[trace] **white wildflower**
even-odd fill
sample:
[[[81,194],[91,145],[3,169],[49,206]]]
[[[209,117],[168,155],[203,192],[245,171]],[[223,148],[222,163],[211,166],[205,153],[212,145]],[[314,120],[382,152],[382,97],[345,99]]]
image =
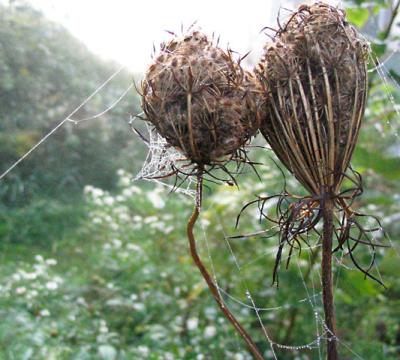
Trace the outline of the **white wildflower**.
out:
[[[115,248],[120,248],[122,245],[122,241],[118,239],[114,239],[113,238],[112,243]]]
[[[130,188],[132,192],[133,193],[137,194],[141,194],[142,192],[142,191],[139,187],[135,186],[131,186]]]
[[[150,201],[155,208],[160,209],[164,208],[165,206],[165,200],[161,197],[160,192],[161,191],[154,190],[156,191],[149,192],[148,191],[147,196]]]
[[[51,259],[48,259],[45,261],[47,265],[52,266],[53,266],[57,265],[57,261],[55,259],[49,258]]]
[[[157,221],[158,219],[158,217],[156,216],[149,216],[145,218],[144,217],[143,221],[145,224],[149,224]]]
[[[76,302],[78,305],[87,306],[87,304],[84,298],[82,297],[80,297],[76,299]]]
[[[124,190],[123,188],[122,195],[123,197],[128,198],[132,197],[133,193],[131,189],[132,188],[125,188]]]
[[[91,185],[86,185],[84,188],[84,193],[85,195],[89,194],[93,191],[94,187]]]
[[[49,310],[45,309],[42,309],[41,311],[40,309],[39,316],[43,317],[47,317],[51,315],[50,314]]]
[[[190,331],[195,330],[198,326],[198,318],[194,317],[190,318],[189,318],[186,323],[187,329]]]
[[[131,179],[129,178],[130,177],[125,176],[121,177],[119,181],[121,186],[126,187],[130,185],[131,183]]]
[[[171,225],[166,227],[165,226],[164,230],[163,230],[165,234],[169,234],[174,230],[174,226]]]
[[[108,333],[109,329],[108,328],[105,320],[100,320],[100,325],[99,329],[100,333],[104,334]]]
[[[202,220],[201,218],[201,222],[200,220],[202,227],[203,227],[205,228],[209,226],[211,223],[208,219],[203,218]]]
[[[21,272],[22,277],[27,280],[35,280],[37,278],[38,274],[35,272],[25,273],[27,272]]]
[[[164,356],[163,360],[174,360],[175,358],[173,354],[169,352],[168,352],[164,354]]]
[[[12,275],[13,280],[18,281],[22,280],[21,279],[21,275],[18,273],[16,273]]]
[[[115,231],[117,231],[119,229],[119,225],[117,223],[113,222],[111,223],[110,224],[110,228]]]
[[[64,281],[60,276],[56,276],[53,278],[53,282],[54,281],[60,284],[64,282]]]
[[[93,203],[97,206],[102,206],[103,204],[103,202],[101,198],[99,197],[95,198],[94,197]]]
[[[205,312],[205,314],[206,318],[210,320],[214,320],[216,317],[217,313],[216,309],[211,307],[207,307],[204,312]]]
[[[143,251],[141,250],[143,249],[139,246],[138,245],[129,243],[129,244],[126,245],[126,249],[130,251],[139,252]]]
[[[58,283],[54,281],[50,281],[46,283],[46,288],[49,290],[56,290],[58,287]]]
[[[15,291],[17,293],[15,294],[21,295],[25,293],[27,289],[24,287],[17,287]]]
[[[144,311],[145,309],[145,305],[142,303],[134,303],[132,306],[134,310],[140,311]]]
[[[130,217],[128,213],[124,212],[122,212],[118,214],[118,217],[121,222],[128,222],[130,221]]]
[[[106,196],[103,200],[104,204],[108,206],[112,206],[114,203],[114,198],[110,196]]]
[[[217,332],[215,327],[213,326],[207,326],[204,331],[204,336],[207,340],[207,338],[211,338],[215,336]]]
[[[104,215],[103,217],[104,221],[108,222],[109,223],[113,222],[113,218],[109,215]]]
[[[93,188],[91,192],[93,197],[94,198],[98,198],[103,196],[104,195],[104,191],[101,189],[97,188]]]
[[[138,345],[137,351],[141,354],[145,356],[149,355],[149,348],[146,346],[140,345],[139,347]]]
[[[233,359],[236,360],[244,360],[245,358],[245,356],[241,353],[235,353]]]

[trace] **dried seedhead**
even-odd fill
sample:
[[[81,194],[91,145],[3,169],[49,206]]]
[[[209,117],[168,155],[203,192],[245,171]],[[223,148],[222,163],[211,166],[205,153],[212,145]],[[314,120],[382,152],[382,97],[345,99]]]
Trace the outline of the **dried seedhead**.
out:
[[[176,147],[193,163],[202,167],[217,163],[225,156],[235,154],[258,130],[260,118],[259,106],[252,94],[257,91],[253,76],[241,68],[240,61],[234,61],[232,51],[225,52],[217,46],[205,35],[198,31],[193,31],[181,38],[175,37],[167,43],[161,45],[159,53],[147,71],[141,87],[142,105],[146,120],[152,123],[161,136],[165,138],[170,145]]]
[[[277,280],[277,272],[284,245],[289,246],[289,260],[293,249],[301,250],[301,241],[307,243],[306,237],[309,231],[318,231],[317,225],[323,217],[326,202],[333,202],[335,208],[333,220],[335,224],[334,236],[337,241],[336,250],[347,248],[348,253],[355,266],[366,275],[377,280],[370,272],[375,255],[375,248],[383,245],[374,241],[374,233],[381,232],[380,224],[375,228],[366,228],[361,221],[366,216],[351,210],[350,205],[362,192],[361,176],[348,167],[357,140],[366,102],[367,90],[367,66],[368,44],[346,20],[345,11],[321,2],[317,2],[310,5],[302,5],[276,33],[272,43],[266,45],[264,55],[255,69],[256,76],[264,90],[266,112],[260,126],[260,130],[280,160],[308,191],[310,195],[304,197],[294,196],[285,189],[281,194],[258,199],[248,204],[258,204],[261,215],[279,225],[280,240],[274,272],[274,280]],[[372,248],[372,263],[366,268],[359,264],[355,256],[355,250],[358,244],[366,244]],[[274,197],[278,199],[277,211],[278,219],[274,220],[264,213],[265,203]],[[344,178],[353,185],[351,189],[341,190]],[[372,216],[370,221],[378,221]]]
[[[347,23],[344,11],[321,2],[308,5],[301,5],[298,10],[276,34],[273,42],[265,47],[265,53],[255,70],[256,76],[268,91],[268,111],[261,125],[261,131],[281,161],[312,194],[319,194],[323,191],[338,192],[355,146],[366,102],[367,88],[367,76],[366,61],[368,50],[368,45],[353,27]]]

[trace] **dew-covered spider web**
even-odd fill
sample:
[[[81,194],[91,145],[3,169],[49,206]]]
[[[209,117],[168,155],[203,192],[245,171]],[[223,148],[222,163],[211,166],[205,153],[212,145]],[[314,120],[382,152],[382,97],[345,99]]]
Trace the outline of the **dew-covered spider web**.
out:
[[[205,219],[200,220],[200,249],[206,260],[221,297],[233,313],[251,317],[258,325],[260,336],[268,346],[264,356],[268,359],[285,359],[285,352],[292,353],[291,358],[302,359],[324,359],[324,350],[326,339],[333,339],[324,321],[321,291],[321,280],[318,265],[313,255],[321,245],[315,241],[309,249],[303,249],[303,255],[293,254],[291,267],[296,269],[297,283],[301,285],[296,299],[290,301],[276,300],[279,290],[271,284],[271,269],[265,269],[263,276],[267,280],[254,289],[250,281],[254,276],[251,272],[253,265],[263,261],[267,258],[275,255],[278,247],[270,242],[265,246],[265,252],[251,253],[252,243],[248,241],[249,237],[245,236],[240,240],[233,239],[226,229],[227,225],[221,217],[217,217],[212,220],[216,221],[218,230],[212,243],[210,239],[211,233],[207,228]],[[194,198],[195,179],[189,176],[174,184],[167,176],[176,169],[190,173],[189,165],[180,152],[168,145],[165,139],[155,132],[146,122],[145,127],[146,133],[142,135],[148,148],[148,154],[141,169],[133,180],[138,181],[143,180],[156,182],[172,190]],[[82,122],[95,121],[117,106],[133,87],[133,83],[104,110],[92,116],[81,119],[73,117],[87,104],[126,67],[121,67],[116,71],[65,118],[60,121],[31,148],[0,175],[0,181],[23,161],[29,161],[28,157],[40,146],[45,146],[45,142],[59,129],[68,122],[77,125]],[[302,343],[285,342],[275,337],[271,330],[281,324],[285,326],[299,307],[306,312],[309,323],[313,325],[314,331],[304,334]],[[397,82],[389,72],[384,63],[371,53],[371,59],[378,65],[369,71],[376,71],[386,87],[386,95],[396,115],[397,122],[400,117],[400,105],[397,104],[390,85],[400,88]],[[219,268],[213,245],[215,240],[220,244],[218,251],[222,251],[226,254],[235,275],[234,279],[226,280]],[[342,271],[359,271],[344,260],[346,254],[342,251],[335,254],[335,289],[339,287]],[[366,355],[355,352],[352,345],[339,338],[334,339],[339,343],[341,352],[355,359],[367,359]],[[394,136],[399,140],[398,124],[387,120]],[[209,211],[218,204],[219,199],[216,197],[208,203],[202,214]],[[236,347],[246,355],[246,350],[240,338],[236,338]],[[264,235],[276,230],[272,225],[265,230],[261,229],[258,234]],[[246,256],[238,250],[237,241],[241,241],[241,247],[245,246],[247,250]],[[400,252],[389,237],[392,247],[400,260]],[[383,281],[378,267],[376,263],[374,265],[378,278]],[[142,141],[141,136],[137,135],[131,141]],[[130,122],[133,127],[138,120],[135,116]],[[269,301],[262,301],[263,297]],[[265,306],[266,302],[272,306]],[[290,288],[290,284],[285,284]]]
[[[142,134],[135,130],[137,134],[137,139],[142,138],[148,149],[148,153],[141,169],[134,178],[134,181],[142,180],[151,181],[166,187],[171,190],[193,197],[195,196],[194,183],[194,178],[191,176],[184,176],[182,181],[179,176],[179,172],[190,172],[191,165],[178,150],[173,147],[168,145],[167,141],[146,122],[146,134]],[[137,117],[132,117],[130,123],[133,130],[135,125],[134,122]],[[175,183],[170,182],[168,177],[175,177]]]

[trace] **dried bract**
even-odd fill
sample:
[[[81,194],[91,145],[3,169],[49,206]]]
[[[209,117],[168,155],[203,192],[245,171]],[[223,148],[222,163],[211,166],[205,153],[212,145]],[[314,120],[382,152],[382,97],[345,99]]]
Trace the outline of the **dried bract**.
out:
[[[225,52],[199,31],[194,31],[180,38],[175,37],[167,43],[162,44],[154,62],[149,66],[142,84],[142,105],[146,120],[152,123],[169,144],[177,148],[192,162],[202,166],[214,164],[226,155],[230,155],[243,146],[258,129],[260,117],[256,102],[251,94],[256,91],[254,77],[242,69],[239,62],[234,60],[232,51]]]
[[[366,102],[367,88],[367,73],[366,62],[368,51],[368,44],[346,20],[345,11],[321,2],[317,2],[311,5],[302,5],[276,34],[273,42],[265,47],[265,53],[255,71],[258,78],[270,92],[268,96],[268,112],[262,122],[261,131],[281,161],[314,196],[323,192],[338,193],[356,143]]]

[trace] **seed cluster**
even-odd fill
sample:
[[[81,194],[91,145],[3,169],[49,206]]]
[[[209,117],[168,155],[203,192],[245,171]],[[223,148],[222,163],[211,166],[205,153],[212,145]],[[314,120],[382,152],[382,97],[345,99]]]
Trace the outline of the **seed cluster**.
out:
[[[211,165],[226,155],[231,155],[242,146],[255,134],[258,129],[261,116],[258,103],[254,94],[257,90],[255,79],[252,75],[242,69],[239,62],[234,60],[232,52],[224,51],[205,35],[198,31],[194,31],[180,38],[175,38],[161,45],[159,53],[147,71],[141,87],[142,95],[142,105],[146,118],[167,141],[171,145],[177,148],[194,163],[202,165]]]
[[[366,101],[367,82],[366,58],[368,51],[368,46],[353,27],[346,22],[344,11],[318,1],[311,5],[301,5],[298,10],[276,34],[273,42],[265,47],[264,55],[255,70],[256,76],[268,91],[265,93],[267,111],[260,128],[262,133],[274,151],[283,163],[313,195],[326,191],[338,192],[356,143]]]

